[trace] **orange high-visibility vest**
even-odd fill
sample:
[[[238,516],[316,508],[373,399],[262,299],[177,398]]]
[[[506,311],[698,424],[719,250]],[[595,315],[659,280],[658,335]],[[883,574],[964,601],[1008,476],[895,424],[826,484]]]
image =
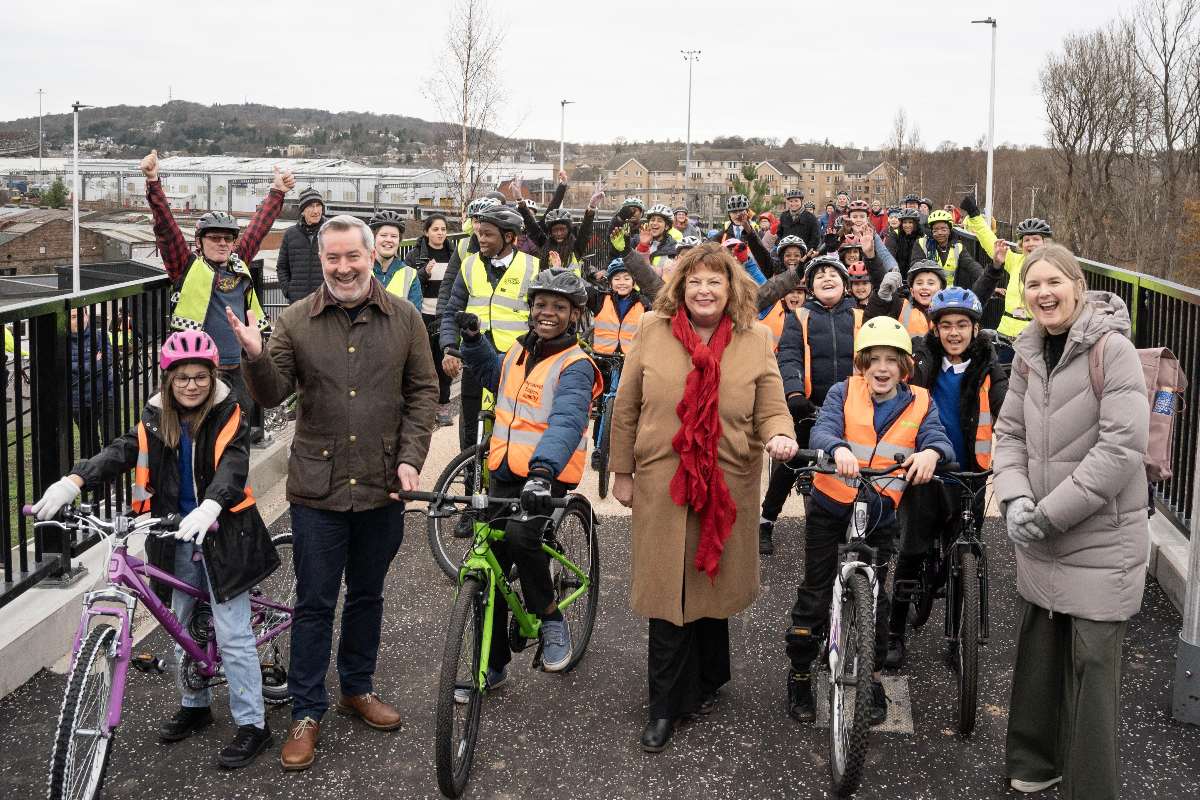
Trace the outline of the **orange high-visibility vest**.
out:
[[[489,447],[488,467],[495,471],[507,460],[509,470],[516,476],[527,477],[530,463],[538,443],[548,428],[556,389],[563,370],[580,361],[587,361],[593,369],[594,379],[592,393],[593,402],[603,391],[602,379],[598,368],[577,344],[552,357],[544,359],[527,372],[524,363],[526,352],[519,341],[513,344],[504,357],[495,405],[495,420]],[[582,479],[588,438],[585,430],[568,464],[556,477],[561,482],[574,485]]]
[[[980,389],[979,396],[979,413],[976,431],[975,446],[975,457],[981,471],[991,469],[992,453],[993,420],[990,407],[989,392],[991,385],[990,376],[986,376]]]
[[[923,312],[918,309],[908,300],[904,300],[898,319],[902,326],[913,336],[923,336],[932,330],[932,325]]]
[[[149,443],[148,435],[143,422],[139,422],[137,430],[138,440],[138,454],[135,466],[134,484],[132,488],[131,506],[135,513],[140,514],[149,512],[152,493],[150,492]],[[241,418],[240,406],[235,405],[235,410],[219,432],[214,444],[214,473],[227,446],[237,433]],[[238,513],[254,505],[255,501],[251,487],[246,485],[243,500],[228,510],[232,513]]]
[[[931,397],[928,391],[920,387],[910,386],[914,398],[879,438],[874,429],[874,405],[866,378],[855,375],[848,379],[843,411],[845,438],[861,468],[878,469],[895,465],[897,455],[908,457],[916,451],[918,430],[930,410]],[[851,506],[857,495],[857,479],[846,480],[836,475],[817,473],[813,480],[813,488],[838,503]],[[872,479],[875,487],[892,500],[894,508],[898,508],[907,483],[903,471]]]
[[[767,315],[758,322],[763,325],[770,331],[773,349],[774,353],[778,351],[779,343],[782,334],[787,312],[782,300],[776,302]]]
[[[804,393],[806,397],[811,397],[812,392],[811,373],[811,351],[809,343],[808,324],[810,314],[808,310],[802,306],[794,312],[801,326],[804,346],[805,365],[804,386]],[[853,311],[854,318],[853,335],[855,340],[864,320],[864,310],[856,307]]]
[[[610,295],[605,297],[601,310],[594,318],[593,348],[597,353],[608,354],[616,353],[619,347],[622,353],[627,353],[636,335],[645,312],[645,308],[642,302],[635,300],[628,310],[624,319],[618,318],[616,306]]]

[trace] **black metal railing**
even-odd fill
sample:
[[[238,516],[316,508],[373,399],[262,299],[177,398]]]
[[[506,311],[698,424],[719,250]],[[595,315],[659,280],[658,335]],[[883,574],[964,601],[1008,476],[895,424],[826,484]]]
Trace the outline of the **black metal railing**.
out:
[[[39,581],[69,575],[72,558],[95,542],[56,530],[35,530],[19,510],[65,473],[76,460],[89,457],[136,423],[143,407],[158,386],[157,353],[167,333],[166,322],[170,283],[164,275],[72,295],[14,305],[0,310],[0,321],[12,336],[4,392],[0,397],[0,417],[6,421],[6,444],[0,451],[0,476],[5,486],[0,495],[0,528],[3,534],[3,577],[0,606]],[[107,514],[130,501],[131,475],[85,493],[84,499],[99,504]]]

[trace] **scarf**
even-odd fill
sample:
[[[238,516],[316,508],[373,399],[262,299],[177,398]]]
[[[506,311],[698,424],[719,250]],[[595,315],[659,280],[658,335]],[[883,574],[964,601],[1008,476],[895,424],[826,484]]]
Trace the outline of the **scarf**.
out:
[[[723,431],[717,407],[720,381],[720,362],[725,348],[731,339],[732,319],[724,315],[708,345],[703,343],[689,321],[685,310],[680,308],[672,318],[672,332],[688,352],[693,368],[686,378],[684,394],[675,411],[682,424],[672,440],[673,449],[680,457],[680,464],[670,483],[671,499],[679,506],[686,504],[700,516],[700,539],[694,563],[696,568],[715,580],[724,546],[736,519],[737,511],[717,459],[717,447]]]

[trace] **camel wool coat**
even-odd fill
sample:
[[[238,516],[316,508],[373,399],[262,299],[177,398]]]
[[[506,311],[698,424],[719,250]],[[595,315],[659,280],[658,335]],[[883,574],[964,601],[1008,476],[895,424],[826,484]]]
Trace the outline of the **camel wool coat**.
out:
[[[671,443],[681,423],[676,411],[692,364],[686,350],[671,332],[670,320],[647,313],[622,371],[613,417],[609,469],[616,473],[633,473],[631,607],[637,614],[681,625],[702,618],[727,618],[749,607],[759,592],[758,527],[764,442],[777,435],[795,436],[768,330],[759,324],[749,331],[735,331],[722,356],[719,407],[722,429],[717,458],[737,508],[737,515],[714,581],[694,566],[699,539],[699,515],[671,500],[669,485],[681,462]]]

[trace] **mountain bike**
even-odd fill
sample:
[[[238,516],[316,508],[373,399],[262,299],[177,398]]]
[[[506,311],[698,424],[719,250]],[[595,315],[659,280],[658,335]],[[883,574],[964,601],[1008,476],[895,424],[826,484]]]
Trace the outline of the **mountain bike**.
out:
[[[893,586],[896,599],[910,601],[909,622],[917,629],[927,621],[935,598],[945,598],[944,637],[949,643],[957,680],[957,731],[964,736],[970,735],[975,725],[978,697],[978,667],[979,647],[990,638],[987,546],[981,531],[983,519],[976,519],[975,505],[980,493],[985,492],[990,470],[975,472],[958,471],[956,463],[936,472],[935,478],[949,489],[958,491],[960,508],[957,535],[952,542],[944,543],[939,535],[934,536],[917,580],[897,580]]]
[[[839,546],[839,565],[834,577],[834,587],[826,638],[821,647],[822,657],[829,669],[829,760],[832,788],[839,797],[853,794],[860,784],[868,743],[872,675],[874,671],[875,623],[878,595],[882,588],[877,577],[878,549],[866,544],[872,525],[869,515],[869,493],[879,491],[874,482],[903,467],[899,463],[881,468],[861,468],[858,478],[853,479],[857,492],[844,543]],[[801,449],[796,457],[814,462],[812,466],[800,468],[799,472],[836,474],[831,457],[822,450]]]
[[[70,671],[52,745],[48,797],[52,800],[90,800],[100,794],[121,717],[129,666],[146,673],[165,671],[157,658],[132,655],[134,613],[140,601],[185,653],[180,668],[183,681],[194,690],[224,683],[220,651],[213,626],[207,589],[189,584],[129,554],[127,541],[136,534],[165,537],[175,532],[182,517],[138,518],[122,513],[107,521],[95,515],[93,506],[83,503],[76,509],[64,508],[58,519],[35,523],[35,527],[54,527],[100,537],[108,543],[107,587],[84,594],[84,608],[74,641]],[[274,705],[290,700],[287,679],[289,660],[288,635],[293,616],[294,574],[288,565],[286,574],[281,566],[266,583],[250,591],[251,622],[260,656],[265,701]],[[151,578],[199,600],[186,628],[149,586]],[[272,538],[283,559],[290,562],[291,534]],[[22,513],[31,517],[32,509],[27,504]]]
[[[595,449],[596,456],[595,467],[598,478],[598,492],[601,499],[606,498],[608,494],[610,475],[608,467],[610,451],[611,430],[617,391],[625,357],[623,353],[601,354],[587,348],[588,353],[599,365],[608,367],[608,379],[605,391],[592,405],[591,416],[598,431]]]
[[[492,551],[492,542],[503,540],[508,519],[528,520],[519,498],[491,497],[485,494],[465,496],[433,492],[400,491],[397,496],[404,501],[424,501],[429,505],[405,513],[426,513],[430,518],[453,516],[457,507],[470,507],[478,516],[493,508],[502,516],[476,523],[471,548],[457,568],[458,589],[448,624],[436,695],[435,764],[439,788],[447,797],[461,797],[468,781],[479,732],[483,699],[487,692],[486,675],[491,649],[495,603],[503,600],[511,613],[508,630],[510,650],[520,652],[539,637],[541,618],[525,609],[520,596]],[[542,549],[550,558],[551,578],[556,600],[570,631],[574,654],[563,671],[573,670],[583,656],[594,628],[599,596],[599,546],[596,531],[598,523],[586,498],[576,493],[550,500],[555,511],[546,520]],[[533,661],[535,668],[541,665],[540,641]]]

